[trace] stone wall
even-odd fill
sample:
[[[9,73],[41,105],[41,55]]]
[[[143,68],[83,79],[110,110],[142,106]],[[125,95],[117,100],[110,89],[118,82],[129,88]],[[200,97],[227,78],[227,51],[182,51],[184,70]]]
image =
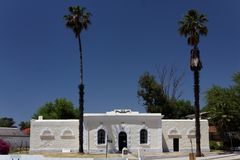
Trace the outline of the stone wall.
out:
[[[163,140],[163,151],[166,152],[172,152],[174,147],[173,146],[173,139],[175,138],[179,139],[179,151],[182,152],[190,152],[192,147],[194,152],[195,152],[196,141],[195,136],[195,120],[168,120],[164,119],[162,120]],[[201,149],[203,152],[211,150],[209,148],[209,130],[208,121],[206,120],[202,120],[200,121],[201,125]],[[191,142],[192,140],[192,144],[191,146]]]
[[[191,145],[195,151],[195,120],[162,120],[160,115],[149,114],[137,115],[128,116],[108,115],[103,116],[99,114],[90,114],[85,116],[84,117],[84,152],[89,153],[106,153],[106,147],[108,147],[108,152],[118,152],[119,150],[118,137],[120,132],[125,132],[127,135],[127,147],[130,152],[136,152],[140,149],[143,152],[169,152],[174,151],[173,141],[178,139],[179,143],[179,152],[187,152],[191,151]],[[43,120],[31,120],[30,152],[42,151],[53,152],[77,152],[79,145],[79,134],[78,132],[79,120]],[[209,145],[208,122],[207,120],[201,120],[201,145],[202,151],[209,151]],[[108,136],[109,143],[101,144],[97,144],[97,133],[99,129],[103,129],[105,132],[105,143]],[[148,132],[147,144],[140,144],[140,130],[145,128]],[[192,146],[190,141],[190,140],[192,140]]]
[[[101,153],[106,153],[106,144],[97,144],[97,131],[100,129],[104,129],[106,132],[106,140],[108,135],[110,142],[108,145],[108,152],[119,152],[118,143],[118,136],[121,131],[125,132],[127,135],[127,148],[132,152],[137,152],[138,149],[148,152],[162,152],[162,139],[161,120],[155,120],[137,119],[133,117],[128,118],[124,117],[112,117],[108,118],[102,117],[98,117],[98,119],[91,117],[85,117],[84,124],[84,152]],[[30,150],[30,152],[44,151],[51,152],[59,152],[66,151],[77,152],[79,144],[78,135],[78,128],[79,120],[32,120],[31,123]],[[140,130],[145,128],[148,132],[148,144],[140,144]]]
[[[108,151],[111,152],[117,152],[119,151],[118,144],[118,137],[119,133],[123,131],[127,134],[127,148],[132,152],[137,152],[138,148],[148,151],[162,152],[162,145],[161,140],[162,134],[160,123],[154,122],[156,123],[147,122],[143,124],[142,122],[132,120],[124,119],[119,119],[119,121],[114,122],[114,120],[107,120],[109,121],[100,120],[101,124],[93,121],[92,123],[88,121],[88,126],[87,131],[89,134],[89,152],[101,152],[105,153],[106,151],[106,144],[97,145],[97,132],[99,129],[103,129],[106,131],[108,138],[111,142],[112,143],[108,143]],[[140,144],[140,130],[145,128],[148,132],[148,143],[146,144]]]
[[[39,151],[45,151],[49,152],[54,151],[60,152],[67,149],[67,150],[76,151],[78,150],[79,143],[78,138],[79,134],[78,133],[78,120],[31,120],[30,148],[30,152]]]

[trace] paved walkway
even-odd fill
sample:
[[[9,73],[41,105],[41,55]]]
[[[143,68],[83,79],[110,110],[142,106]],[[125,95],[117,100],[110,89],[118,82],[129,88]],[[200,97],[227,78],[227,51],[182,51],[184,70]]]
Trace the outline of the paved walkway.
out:
[[[53,158],[45,157],[41,155],[0,155],[0,160],[94,160],[94,158]]]
[[[48,156],[48,158],[41,155],[0,155],[0,160],[102,160],[106,158],[100,158],[102,159],[96,158],[49,158]],[[186,155],[180,154],[160,154],[158,155],[149,155],[143,158],[142,160],[189,160],[188,156],[185,154]],[[209,153],[211,154],[206,154],[206,156],[204,157],[197,157],[196,160],[240,160],[240,154],[239,152],[237,153],[238,152],[230,154],[224,154],[220,155]],[[128,158],[130,159],[128,160],[137,160],[139,159],[130,154]],[[108,158],[108,160],[123,160],[120,158]]]
[[[170,153],[156,153],[146,154],[142,156],[142,160],[189,160],[188,153],[172,152],[168,152]],[[228,153],[221,153],[221,154],[214,152],[205,152],[204,155],[206,156],[202,157],[197,157],[196,160],[240,160],[240,152]],[[136,155],[135,154],[135,158],[138,159]],[[128,158],[131,160],[132,160],[132,158]]]
[[[240,160],[240,154],[236,153],[234,154],[230,154],[214,155],[208,155],[204,157],[197,157],[196,160]],[[189,160],[189,157],[187,156],[179,156],[177,157],[160,157],[150,158],[148,157],[143,160]]]

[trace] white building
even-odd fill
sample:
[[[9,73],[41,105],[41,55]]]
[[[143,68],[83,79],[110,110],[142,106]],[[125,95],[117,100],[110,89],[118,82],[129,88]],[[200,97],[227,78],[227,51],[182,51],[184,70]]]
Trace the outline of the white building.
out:
[[[131,152],[135,152],[139,149],[146,152],[169,152],[176,151],[185,152],[191,150],[191,146],[195,149],[195,120],[172,120],[162,119],[163,115],[156,113],[143,113],[133,112],[130,110],[115,110],[110,112],[95,114],[92,113],[84,114],[84,152],[89,153],[105,153],[107,148],[108,152],[120,152],[125,146]],[[79,120],[46,120],[40,119],[31,121],[30,152],[47,151],[60,152],[65,151],[77,152],[79,145],[79,131],[78,133],[79,124]],[[209,151],[208,120],[201,120],[201,145],[202,151]]]

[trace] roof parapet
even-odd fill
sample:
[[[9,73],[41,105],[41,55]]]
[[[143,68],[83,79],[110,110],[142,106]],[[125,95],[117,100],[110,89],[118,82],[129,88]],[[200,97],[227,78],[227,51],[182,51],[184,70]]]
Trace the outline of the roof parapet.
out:
[[[109,115],[122,114],[139,114],[139,112],[134,111],[134,112],[130,110],[132,109],[114,109],[113,111],[107,112],[105,113]]]

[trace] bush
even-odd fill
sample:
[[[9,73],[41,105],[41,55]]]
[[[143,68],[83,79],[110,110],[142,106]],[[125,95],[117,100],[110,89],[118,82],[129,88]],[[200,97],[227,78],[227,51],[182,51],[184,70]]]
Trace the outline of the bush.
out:
[[[218,143],[217,145],[216,141],[210,141],[210,149],[212,149],[216,150],[217,146],[218,148]]]
[[[219,142],[218,146],[218,150],[223,150],[224,148],[223,142]]]
[[[0,154],[8,154],[10,149],[10,145],[1,139],[0,140]]]
[[[210,149],[217,150],[223,150],[223,146],[224,147],[222,142],[217,143],[217,142],[212,140],[211,142],[210,140]]]

